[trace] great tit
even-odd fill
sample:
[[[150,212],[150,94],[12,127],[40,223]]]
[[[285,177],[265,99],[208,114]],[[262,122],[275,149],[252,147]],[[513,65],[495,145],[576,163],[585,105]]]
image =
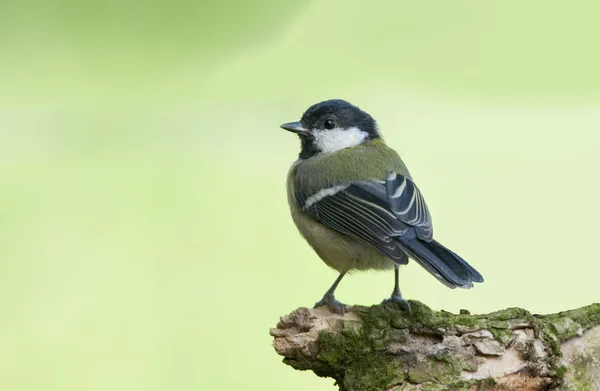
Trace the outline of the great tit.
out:
[[[383,301],[397,303],[410,312],[410,305],[402,297],[399,287],[399,265],[405,265],[412,258],[445,285],[451,288],[472,288],[474,282],[483,282],[482,275],[459,256],[433,239],[432,221],[423,197],[399,155],[385,143],[374,120],[370,115],[344,100],[328,100],[311,106],[303,115],[300,122],[284,123],[281,128],[297,134],[302,142],[299,158],[290,168],[287,179],[288,202],[293,220],[301,234],[324,262],[339,272],[339,276],[315,307],[325,305],[334,312],[343,313],[346,308],[334,297],[334,291],[344,276],[350,271],[374,269],[395,269],[395,284],[391,297]]]

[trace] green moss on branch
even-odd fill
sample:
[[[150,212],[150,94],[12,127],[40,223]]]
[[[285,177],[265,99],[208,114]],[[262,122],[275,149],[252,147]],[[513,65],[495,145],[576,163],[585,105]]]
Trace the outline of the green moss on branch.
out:
[[[470,315],[466,310],[457,315],[444,311],[435,311],[414,300],[411,304],[413,311],[412,318],[394,304],[379,305],[370,307],[355,306],[350,313],[340,316],[321,309],[311,310],[302,308],[283,318],[272,334],[275,338],[275,348],[284,358],[284,362],[299,370],[310,370],[319,376],[334,378],[340,390],[348,391],[500,389],[507,386],[502,381],[527,381],[530,387],[561,387],[567,374],[566,367],[561,364],[561,342],[580,335],[600,323],[600,303],[579,309],[546,316],[535,316],[523,309],[511,308],[484,315]]]

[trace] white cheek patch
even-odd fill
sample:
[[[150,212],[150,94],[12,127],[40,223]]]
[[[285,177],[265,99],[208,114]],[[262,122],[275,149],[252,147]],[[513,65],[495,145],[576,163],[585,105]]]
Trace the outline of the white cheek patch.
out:
[[[352,127],[347,129],[319,130],[313,130],[312,134],[314,138],[314,145],[323,153],[333,152],[362,144],[368,136],[368,133],[363,131],[356,127]]]

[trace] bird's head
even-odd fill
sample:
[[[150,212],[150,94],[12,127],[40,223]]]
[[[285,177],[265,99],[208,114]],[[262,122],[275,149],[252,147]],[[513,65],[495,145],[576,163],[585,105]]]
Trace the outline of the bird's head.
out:
[[[357,107],[343,100],[334,99],[321,102],[310,107],[303,115],[300,122],[293,122],[282,124],[281,128],[298,134],[301,140],[301,147],[300,159],[306,159],[322,153],[329,153],[356,146],[370,140],[376,139],[381,137],[378,131],[376,122],[370,115]]]

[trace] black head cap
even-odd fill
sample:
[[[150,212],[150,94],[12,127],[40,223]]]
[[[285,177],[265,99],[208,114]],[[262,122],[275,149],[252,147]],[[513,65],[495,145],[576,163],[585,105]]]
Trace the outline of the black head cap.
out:
[[[300,122],[291,122],[281,125],[282,128],[299,135],[301,140],[301,146],[300,159],[307,159],[321,153],[334,152],[341,149],[349,148],[380,137],[375,120],[367,113],[355,106],[343,100],[334,99],[321,102],[312,106],[304,113]]]
[[[310,107],[302,116],[301,123],[306,130],[325,130],[330,128],[334,124],[336,128],[347,129],[355,127],[368,134],[370,139],[381,137],[377,129],[377,125],[374,119],[367,113],[346,101],[339,99],[333,99],[318,103]]]

